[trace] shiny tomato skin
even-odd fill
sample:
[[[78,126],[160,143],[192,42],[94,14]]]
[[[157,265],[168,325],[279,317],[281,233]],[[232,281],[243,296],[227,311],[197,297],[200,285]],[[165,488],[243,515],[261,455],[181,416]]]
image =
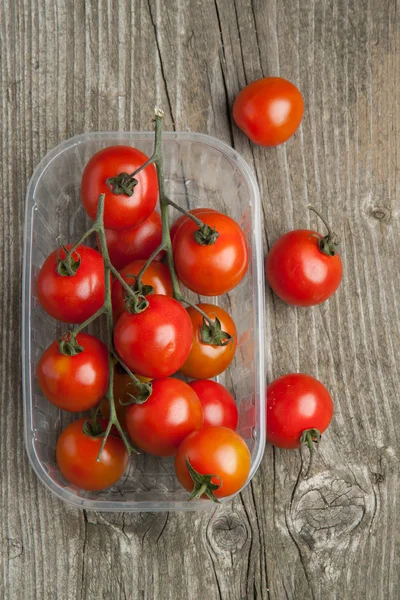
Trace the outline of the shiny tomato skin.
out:
[[[124,312],[118,320],[114,330],[114,341],[117,352],[130,370],[143,376],[152,378],[167,377],[179,370],[188,356],[192,345],[193,331],[191,321],[186,311],[179,302],[169,297],[151,293],[147,298],[149,305],[143,312],[136,314]]]
[[[326,430],[331,421],[333,414],[333,403],[329,392],[321,382],[307,374],[292,373],[283,376],[275,380],[267,386],[266,400],[267,440],[272,444],[280,448],[292,449],[301,447],[300,438],[305,429],[318,429],[320,433]]]
[[[218,484],[222,481],[222,486],[213,493],[218,498],[229,496],[239,491],[245,483],[250,472],[251,460],[249,449],[241,436],[230,428],[222,427],[206,427],[187,436],[179,448],[175,458],[175,469],[178,480],[186,490],[191,492],[193,488],[193,482],[186,465],[185,458],[189,459],[191,466],[198,472],[204,475],[209,474],[219,475],[220,479],[213,477],[212,482]]]
[[[216,229],[219,234],[218,239],[212,245],[202,245],[196,242],[194,234],[199,228],[193,221],[188,219],[182,223],[175,235],[173,245],[175,265],[178,277],[187,288],[199,294],[207,296],[214,296],[221,295],[231,290],[239,284],[246,272],[248,264],[248,255],[245,237],[239,225],[228,216],[218,212],[200,212],[196,215],[206,224]]]
[[[80,258],[80,264],[74,276],[62,275],[57,274],[57,257],[65,258],[66,254],[63,248],[55,250],[48,256],[40,270],[37,282],[37,293],[39,301],[48,314],[60,321],[70,323],[81,323],[91,316],[103,305],[105,289],[104,280],[104,262],[100,253],[88,246],[80,245],[73,256],[76,261]],[[72,249],[72,244],[66,245],[67,250]]]
[[[129,458],[123,442],[120,438],[110,435],[107,440],[99,462],[97,460],[102,441],[101,437],[92,437],[85,434],[82,429],[87,418],[81,418],[67,426],[62,432],[57,442],[56,449],[56,459],[61,473],[68,482],[77,487],[89,491],[98,491],[114,485],[122,476],[129,462]]]
[[[108,383],[108,351],[104,343],[95,337],[84,333],[78,333],[77,338],[78,344],[84,348],[82,352],[74,356],[64,355],[59,350],[58,341],[54,341],[45,351],[41,357],[37,369],[38,380],[42,392],[51,403],[61,409],[72,412],[82,412],[90,409],[97,405],[107,391]]]
[[[154,289],[153,293],[172,297],[173,294],[171,278],[168,267],[164,264],[153,260],[144,273],[141,279],[142,283],[146,285],[151,285]],[[125,306],[124,291],[120,282],[116,278],[112,285],[112,303],[115,322],[125,310]],[[125,266],[120,273],[128,284],[134,284],[136,277],[128,277],[128,275],[137,275],[146,262],[146,260],[136,260]]]
[[[287,80],[279,77],[268,77],[254,81],[241,90],[235,100],[233,107],[233,117],[239,128],[255,143],[262,146],[276,146],[288,140],[296,131],[300,125],[304,112],[304,102],[301,94],[297,87]]]
[[[138,226],[148,218],[154,210],[158,196],[158,187],[156,170],[154,164],[149,165],[136,176],[138,183],[135,187],[132,196],[124,194],[114,194],[107,185],[107,179],[114,177],[124,172],[130,174],[147,161],[148,157],[138,149],[127,146],[110,146],[99,151],[91,158],[85,167],[82,178],[81,187],[81,197],[83,205],[90,218],[95,220],[99,195],[105,193],[104,220],[105,229],[122,230]]]
[[[342,263],[339,255],[331,256],[326,255],[320,251],[317,238],[323,238],[321,234],[311,230],[293,230],[280,237],[271,248],[266,260],[266,276],[269,284],[276,294],[287,303],[298,306],[312,306],[326,301],[339,287],[342,277]]]
[[[197,395],[185,382],[170,377],[152,380],[152,393],[146,402],[142,404],[133,404],[128,407],[126,415],[127,430],[132,440],[139,448],[148,453],[158,456],[173,456],[182,442],[189,434],[203,426],[203,411]]]
[[[189,383],[189,386],[195,391],[198,396],[202,406],[204,419],[204,427],[217,426],[223,426],[231,429],[236,430],[238,423],[238,410],[233,397],[224,386],[215,381],[207,380],[196,380]]]
[[[106,241],[111,262],[118,271],[134,260],[148,259],[155,250],[160,246],[162,239],[162,224],[160,214],[154,210],[147,219],[137,227],[119,231],[108,229],[105,230]],[[161,260],[163,253],[159,253],[155,260]]]
[[[184,214],[182,214],[172,225],[170,229],[170,236],[172,243],[179,228],[189,217]],[[219,212],[214,209],[210,208],[204,208],[198,207],[200,208],[195,208],[190,210],[189,213],[195,216],[200,214],[198,213],[207,212]],[[199,218],[201,218],[200,215]]]
[[[198,379],[209,379],[216,376],[224,371],[231,363],[235,355],[237,344],[237,333],[235,324],[229,314],[221,308],[212,304],[200,303],[197,306],[213,319],[218,318],[221,323],[222,330],[230,334],[232,338],[227,345],[223,346],[206,344],[201,341],[200,330],[203,324],[203,317],[197,310],[192,307],[186,309],[192,323],[193,331],[193,344],[189,355],[183,366],[179,369],[181,373],[191,378]]]

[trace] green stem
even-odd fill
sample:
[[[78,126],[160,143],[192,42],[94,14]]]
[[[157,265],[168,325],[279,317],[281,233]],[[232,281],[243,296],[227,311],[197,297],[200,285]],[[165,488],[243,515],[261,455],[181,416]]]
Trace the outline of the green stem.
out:
[[[194,215],[192,214],[186,209],[182,207],[170,199],[166,197],[166,202],[171,206],[173,207],[182,213],[195,222],[198,227],[200,227],[204,226],[204,222],[200,219]]]
[[[99,317],[106,312],[104,305],[99,309],[90,317],[87,320],[75,327],[71,333],[72,337],[76,337],[76,335]]]
[[[68,256],[72,255],[72,253],[76,251],[76,250],[86,239],[88,237],[93,233],[97,231],[95,224],[90,228],[90,229],[85,232],[77,242],[75,242],[71,249],[68,252]]]
[[[130,377],[136,386],[139,387],[144,384],[136,377],[126,365],[123,361],[113,349],[112,353],[114,357],[120,364],[126,372]]]
[[[136,277],[136,283],[139,287],[140,285],[142,276],[151,263],[156,257],[160,252],[164,250],[164,245],[161,243],[154,251],[143,266]]]

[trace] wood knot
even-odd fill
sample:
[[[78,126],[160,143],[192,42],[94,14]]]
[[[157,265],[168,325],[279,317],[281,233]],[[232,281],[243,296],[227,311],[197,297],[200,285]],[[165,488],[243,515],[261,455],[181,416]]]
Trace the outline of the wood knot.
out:
[[[238,515],[233,513],[219,517],[213,524],[211,535],[216,546],[223,550],[232,552],[241,550],[246,542],[248,535],[245,525]]]
[[[310,550],[320,547],[326,547],[332,544],[337,544],[337,537],[347,536],[365,520],[369,520],[375,510],[369,506],[374,502],[355,481],[349,481],[341,477],[333,478],[331,474],[320,473],[314,477],[300,482],[291,506],[290,513],[294,531],[308,546]]]
[[[17,558],[23,554],[24,548],[22,542],[17,538],[7,538],[7,543],[8,559],[11,560]]]
[[[389,221],[391,218],[391,210],[385,207],[380,207],[376,206],[374,207],[370,207],[369,211],[368,211],[370,216],[379,221]]]

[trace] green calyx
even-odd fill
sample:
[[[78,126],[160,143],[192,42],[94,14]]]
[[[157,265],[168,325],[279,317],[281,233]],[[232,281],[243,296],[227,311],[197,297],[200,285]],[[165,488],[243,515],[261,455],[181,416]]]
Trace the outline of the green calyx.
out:
[[[219,233],[217,232],[215,228],[212,228],[208,225],[203,223],[199,228],[199,229],[194,232],[195,241],[199,244],[204,246],[209,245],[213,245],[219,237]]]
[[[204,494],[211,500],[216,503],[220,503],[220,502],[213,492],[220,488],[222,484],[222,480],[218,475],[212,474],[201,474],[194,469],[189,461],[188,457],[185,457],[185,462],[190,475],[193,481],[194,487],[187,501],[190,501],[194,499],[200,499]],[[217,484],[212,482],[213,477],[219,479],[220,483]]]
[[[328,231],[328,233],[323,237],[316,236],[318,239],[318,243],[319,249],[324,255],[332,257],[336,255],[340,242],[339,238],[330,228],[326,221],[320,214],[313,206],[309,205],[308,208],[312,211],[321,219]]]
[[[138,180],[133,177],[129,173],[124,172],[114,177],[111,177],[106,180],[107,185],[111,192],[116,195],[124,195],[131,196],[133,195],[135,186],[138,184]]]
[[[133,394],[128,393],[130,400],[123,402],[119,399],[118,401],[121,406],[128,406],[132,404],[141,404],[145,403],[150,396],[152,392],[152,386],[151,382],[146,383],[138,382],[132,382],[132,386],[136,389]]]
[[[84,434],[90,437],[99,438],[104,437],[105,432],[103,428],[99,422],[95,419],[90,418],[85,421],[83,425],[82,430]]]
[[[303,431],[303,432],[300,438],[300,441],[301,445],[307,445],[310,451],[310,452],[314,452],[314,444],[318,444],[320,442],[321,438],[321,434],[319,430],[314,428]]]
[[[77,341],[76,337],[70,332],[62,338],[58,340],[58,345],[60,353],[67,356],[75,356],[82,352],[84,349]]]
[[[228,345],[232,341],[232,336],[228,333],[222,330],[221,321],[215,316],[215,320],[208,318],[203,317],[203,323],[200,329],[200,338],[203,343],[211,345],[224,346]]]
[[[60,250],[58,251],[57,258],[57,265],[56,269],[58,274],[62,276],[74,276],[79,268],[81,260],[79,253],[76,251],[70,253],[64,245],[62,247],[65,253],[65,258],[61,259],[60,256]],[[75,255],[79,258],[75,259],[73,255]]]

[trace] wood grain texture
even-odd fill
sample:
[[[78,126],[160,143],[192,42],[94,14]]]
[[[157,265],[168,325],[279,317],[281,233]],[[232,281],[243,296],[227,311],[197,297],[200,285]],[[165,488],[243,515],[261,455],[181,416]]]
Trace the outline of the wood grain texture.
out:
[[[118,599],[298,600],[393,600],[400,596],[399,479],[400,437],[400,271],[397,258],[400,229],[400,0],[200,0],[118,0],[4,0],[0,4],[0,189],[0,304],[1,308],[0,357],[0,599]],[[292,370],[313,373],[333,392],[336,410],[334,422],[324,438],[310,478],[304,479],[306,465],[299,453],[267,448],[260,471],[244,492],[229,505],[198,514],[85,514],[62,504],[40,485],[28,464],[23,444],[21,398],[20,330],[23,209],[26,186],[35,164],[57,143],[82,131],[147,129],[154,102],[166,108],[166,128],[207,132],[234,145],[255,170],[263,197],[265,249],[290,227],[318,226],[306,208],[309,201],[323,212],[341,235],[344,281],[339,291],[327,304],[308,310],[286,307],[267,291],[267,371],[269,380]],[[283,147],[267,150],[251,145],[231,121],[231,105],[239,89],[252,79],[271,74],[284,76],[296,83],[305,95],[306,111],[301,131]]]

